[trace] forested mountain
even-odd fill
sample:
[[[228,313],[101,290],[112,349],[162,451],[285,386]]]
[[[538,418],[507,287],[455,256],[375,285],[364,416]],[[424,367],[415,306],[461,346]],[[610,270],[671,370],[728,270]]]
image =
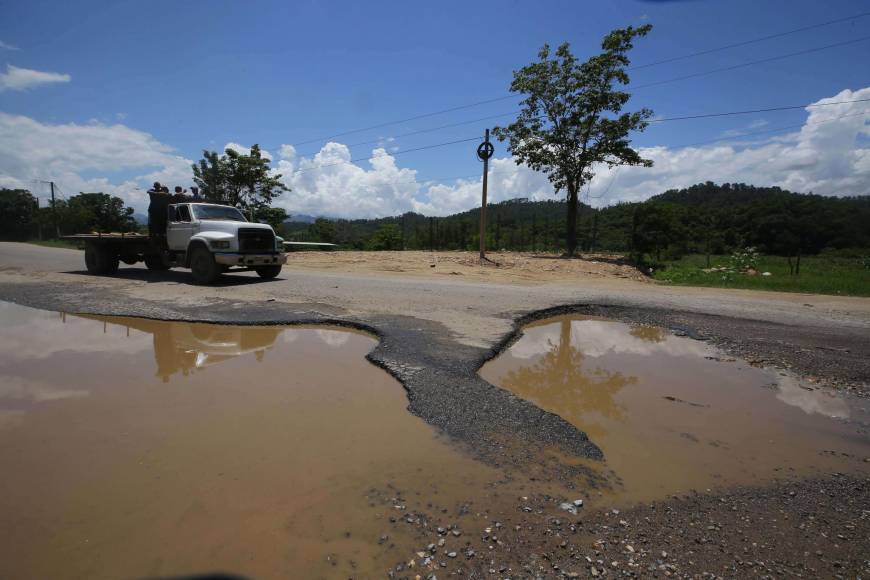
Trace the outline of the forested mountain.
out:
[[[716,184],[708,182],[679,190],[669,190],[641,203],[621,203],[599,209],[581,205],[578,232],[582,251],[611,251],[630,252],[639,258],[661,259],[691,252],[723,253],[752,244],[767,253],[783,255],[812,254],[826,248],[870,248],[870,196],[842,198],[793,193],[776,187],[769,188],[740,184]],[[478,208],[446,217],[432,218],[413,213],[394,217],[366,220],[331,220],[320,218],[312,224],[286,223],[282,226],[287,240],[334,242],[348,248],[367,249],[476,249],[478,242]],[[566,205],[563,201],[530,201],[526,199],[516,199],[488,206],[487,244],[490,249],[561,251],[564,238]]]

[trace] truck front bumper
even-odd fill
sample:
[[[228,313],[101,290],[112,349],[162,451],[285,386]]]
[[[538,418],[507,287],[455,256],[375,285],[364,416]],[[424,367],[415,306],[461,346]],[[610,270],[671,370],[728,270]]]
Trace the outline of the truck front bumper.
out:
[[[214,253],[215,261],[219,264],[230,266],[253,266],[282,265],[286,263],[287,257],[285,253],[242,254],[240,253]]]

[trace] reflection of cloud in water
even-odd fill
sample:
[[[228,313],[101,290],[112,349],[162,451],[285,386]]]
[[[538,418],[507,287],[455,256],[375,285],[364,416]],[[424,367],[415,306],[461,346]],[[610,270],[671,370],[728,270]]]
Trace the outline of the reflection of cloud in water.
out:
[[[299,330],[295,329],[285,329],[281,334],[282,343],[287,344],[295,342],[299,337]]]
[[[15,427],[23,421],[24,415],[24,411],[18,410],[0,410],[0,429]]]
[[[108,323],[103,334],[103,322],[71,316],[62,317],[60,313],[30,309],[12,303],[0,302],[0,318],[3,322],[3,332],[0,332],[0,350],[7,356],[20,359],[29,358],[41,359],[50,357],[61,352],[94,353],[118,353],[133,354],[152,349],[151,335],[132,330],[128,336],[126,327]],[[87,329],[87,334],[83,336],[83,329]]]
[[[808,414],[818,413],[825,416],[839,418],[848,418],[850,413],[847,403],[831,391],[815,388],[811,390],[803,388],[795,377],[789,376],[779,376],[777,382],[778,386],[777,399],[785,403],[799,408]]]
[[[90,396],[87,390],[59,388],[44,384],[36,383],[21,377],[0,375],[0,405],[3,400],[26,401],[33,403],[39,403],[70,398],[78,398]]]
[[[642,333],[631,333],[632,328],[625,323],[593,320],[573,320],[571,324],[571,342],[573,347],[588,357],[594,358],[612,354],[630,354],[646,356],[658,355],[703,357],[709,355],[712,349],[704,343],[687,338],[675,336],[665,332],[661,340],[650,340]],[[559,344],[560,332],[558,323],[529,329],[510,349],[511,356],[522,359],[529,359],[547,353]]]
[[[346,331],[330,330],[322,330],[318,329],[314,331],[320,339],[330,347],[335,348],[340,347],[346,344],[352,334]]]

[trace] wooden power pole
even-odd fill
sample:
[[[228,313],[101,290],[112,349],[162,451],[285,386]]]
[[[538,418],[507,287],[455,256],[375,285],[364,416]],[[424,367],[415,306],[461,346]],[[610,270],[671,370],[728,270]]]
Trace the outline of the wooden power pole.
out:
[[[51,199],[51,203],[53,223],[55,231],[56,237],[59,238],[60,236],[56,207],[55,198],[55,185],[53,181],[50,181]]]
[[[483,162],[482,195],[482,199],[480,215],[479,252],[479,257],[481,261],[486,259],[485,253],[486,243],[486,214],[488,174],[488,161],[493,154],[494,148],[489,139],[490,129],[486,128],[484,142],[480,144],[477,150],[477,155]]]

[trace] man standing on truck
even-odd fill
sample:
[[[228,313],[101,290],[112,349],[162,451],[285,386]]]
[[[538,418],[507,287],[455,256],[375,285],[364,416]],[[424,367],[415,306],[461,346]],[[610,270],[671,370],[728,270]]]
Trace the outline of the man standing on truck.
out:
[[[155,182],[152,189],[147,192],[150,198],[150,202],[148,212],[149,234],[153,240],[161,240],[165,242],[168,207],[171,203],[172,199],[168,192],[168,188],[162,186],[159,182]]]

